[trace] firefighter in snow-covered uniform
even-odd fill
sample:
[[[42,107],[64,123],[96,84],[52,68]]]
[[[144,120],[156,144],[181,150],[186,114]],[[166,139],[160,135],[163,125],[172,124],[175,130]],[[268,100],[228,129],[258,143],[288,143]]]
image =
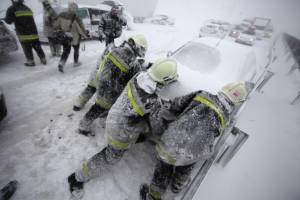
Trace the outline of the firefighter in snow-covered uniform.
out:
[[[177,63],[173,59],[158,59],[147,71],[139,72],[130,80],[120,96],[110,110],[107,117],[106,124],[106,132],[108,144],[104,149],[85,162],[79,170],[71,174],[68,178],[71,193],[75,195],[79,193],[83,190],[83,184],[91,179],[100,175],[104,170],[120,160],[125,152],[136,142],[139,136],[149,130],[148,123],[148,117],[155,107],[154,105],[160,102],[160,98],[156,94],[160,86],[166,85],[177,79]]]
[[[142,67],[136,58],[140,57],[144,57],[147,49],[147,41],[143,35],[134,35],[118,47],[113,48],[104,55],[99,63],[99,68],[97,72],[92,77],[95,75],[97,77],[89,79],[93,81],[91,81],[88,86],[79,97],[74,108],[78,110],[83,107],[83,106],[93,94],[95,91],[95,85],[97,89],[97,95],[95,103],[85,115],[83,119],[79,122],[79,132],[87,136],[90,132],[90,127],[93,121],[101,115],[109,110],[121,93],[125,87],[128,81],[138,72],[142,70]]]
[[[220,92],[216,95],[203,91],[196,92],[182,97],[175,98],[170,107],[170,112],[174,115],[176,120],[168,124],[167,128],[161,136],[159,141],[156,145],[156,149],[158,156],[158,160],[150,186],[144,184],[141,186],[140,193],[141,200],[161,200],[169,184],[171,184],[171,189],[174,193],[178,193],[189,183],[191,171],[196,162],[203,161],[210,158],[214,150],[213,145],[216,137],[220,135],[228,123],[235,108],[241,104],[246,98],[252,86],[247,83],[237,82],[228,84],[222,88]]]
[[[32,49],[34,49],[43,64],[46,64],[46,60],[45,55],[41,47],[41,45],[39,39],[37,28],[33,17],[33,13],[30,8],[23,4],[24,0],[12,0],[12,6],[9,7],[6,13],[5,22],[9,24],[10,24],[14,23],[16,32],[24,52],[25,56],[27,60],[24,64],[26,66],[35,66],[34,58]]]

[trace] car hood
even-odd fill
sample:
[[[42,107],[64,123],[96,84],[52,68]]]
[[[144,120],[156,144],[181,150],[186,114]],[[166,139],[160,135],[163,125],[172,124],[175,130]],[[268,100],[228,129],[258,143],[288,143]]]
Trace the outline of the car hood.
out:
[[[201,41],[194,41],[190,42],[172,56],[173,59],[177,60],[178,66],[178,72],[179,76],[177,81],[162,89],[159,94],[166,98],[173,98],[177,96],[181,96],[197,90],[204,90],[216,94],[225,84],[236,81],[252,81],[257,74],[257,67],[255,55],[251,49],[234,43],[230,41],[223,41],[218,44],[219,39],[211,38],[207,38]]]

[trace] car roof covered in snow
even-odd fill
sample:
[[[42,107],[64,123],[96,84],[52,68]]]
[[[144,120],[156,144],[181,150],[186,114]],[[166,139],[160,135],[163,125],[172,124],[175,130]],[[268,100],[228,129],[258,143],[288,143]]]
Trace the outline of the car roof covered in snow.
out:
[[[222,40],[215,38],[206,37],[193,40],[187,43],[175,52],[171,57],[178,61],[178,72],[179,76],[178,81],[174,83],[162,90],[163,96],[170,98],[187,94],[187,93],[198,90],[204,90],[215,94],[226,84],[235,81],[251,81],[257,73],[257,67],[255,54],[251,47],[240,45],[231,41],[226,40]]]

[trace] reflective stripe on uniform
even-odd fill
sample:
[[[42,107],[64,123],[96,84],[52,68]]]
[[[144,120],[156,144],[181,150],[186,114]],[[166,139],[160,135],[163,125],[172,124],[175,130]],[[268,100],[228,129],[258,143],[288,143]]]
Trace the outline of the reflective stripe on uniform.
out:
[[[106,63],[108,59],[118,68],[120,69],[120,71],[126,74],[130,73],[129,72],[127,68],[116,58],[115,59],[115,55],[114,57],[111,52],[104,56],[104,57],[102,62],[100,62],[98,72],[97,70],[96,79],[98,82],[99,78],[99,77],[104,68],[104,66]]]
[[[31,16],[33,16],[33,13],[30,11],[16,11],[15,14],[16,17]]]
[[[156,199],[161,199],[161,193],[158,191],[157,191],[150,186],[150,190],[149,191],[150,195]]]
[[[163,148],[160,144],[157,144],[155,148],[158,153],[162,158],[166,159],[166,161],[170,164],[174,165],[176,162],[176,158],[173,156],[172,156],[168,153]]]
[[[100,62],[98,71],[97,72],[96,76],[96,80],[99,81],[99,77],[102,71],[103,71],[104,65],[106,63],[107,59],[107,55],[105,55],[102,62]]]
[[[20,41],[24,41],[37,40],[39,39],[39,36],[37,35],[18,35]]]
[[[128,74],[129,72],[127,68],[116,58],[114,58],[116,57],[111,54],[113,53],[109,53],[107,56],[108,59],[117,67],[124,73]]]
[[[132,89],[131,82],[129,82],[127,86],[127,90],[128,98],[130,102],[131,105],[136,113],[143,117],[145,114],[141,107],[139,106],[134,97],[132,93]]]
[[[102,99],[98,97],[97,96],[96,101],[95,103],[103,108],[108,110],[109,109],[110,109],[112,105],[109,103],[108,103]]]
[[[90,177],[91,176],[89,168],[87,164],[88,163],[83,163],[82,170],[82,171],[86,177]]]
[[[123,142],[113,139],[109,134],[108,137],[108,144],[112,146],[117,149],[127,149],[127,147],[131,144],[128,142]]]
[[[222,112],[209,100],[201,96],[197,96],[193,99],[196,101],[202,103],[206,105],[211,109],[215,111],[219,118],[221,123],[221,125],[222,131],[225,127],[225,120]]]

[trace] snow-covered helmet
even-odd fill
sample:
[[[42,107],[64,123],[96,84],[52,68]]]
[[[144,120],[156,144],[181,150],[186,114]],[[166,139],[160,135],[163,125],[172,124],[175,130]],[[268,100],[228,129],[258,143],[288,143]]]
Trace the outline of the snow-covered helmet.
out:
[[[220,90],[220,93],[224,94],[234,105],[238,105],[245,101],[249,93],[253,87],[253,84],[248,82],[235,82],[227,84]]]
[[[128,38],[128,42],[131,43],[133,43],[133,47],[138,55],[138,56],[143,57],[144,57],[146,52],[148,48],[148,46],[146,38],[141,34],[136,34],[138,35],[134,35]]]
[[[153,80],[161,84],[165,85],[177,79],[178,78],[177,69],[177,63],[174,59],[166,58],[161,58],[157,60],[153,63],[153,65],[148,69],[148,73]]]

